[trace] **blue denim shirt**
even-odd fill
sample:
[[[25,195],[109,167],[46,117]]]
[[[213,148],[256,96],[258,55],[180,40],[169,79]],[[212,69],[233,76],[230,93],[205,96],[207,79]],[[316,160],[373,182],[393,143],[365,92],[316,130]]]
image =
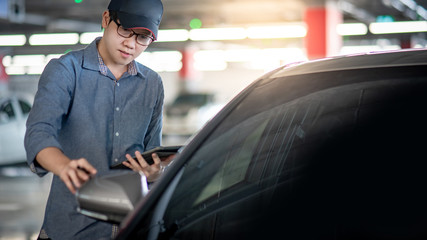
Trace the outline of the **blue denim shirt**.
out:
[[[161,131],[164,91],[161,78],[157,73],[143,65],[134,61],[130,64],[126,73],[117,82],[114,76],[103,63],[98,53],[96,43],[99,38],[84,49],[71,52],[59,58],[50,61],[41,75],[33,107],[29,115],[25,140],[28,162],[32,171],[42,177],[48,172],[33,160],[39,151],[47,147],[56,147],[60,149],[71,159],[86,158],[98,171],[97,176],[119,170],[111,170],[110,166],[124,160],[127,152],[133,155],[136,150],[142,151],[151,149],[161,144]],[[49,197],[46,208],[45,219],[42,227],[51,239],[110,239],[112,232],[112,224],[94,220],[77,212],[77,203],[75,197],[58,177],[54,175]]]

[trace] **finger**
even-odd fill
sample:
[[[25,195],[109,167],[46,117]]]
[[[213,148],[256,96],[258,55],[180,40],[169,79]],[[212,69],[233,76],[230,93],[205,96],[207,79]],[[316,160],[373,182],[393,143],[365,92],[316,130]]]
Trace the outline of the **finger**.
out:
[[[139,151],[137,151],[136,150],[135,155],[137,158],[139,164],[142,169],[144,169],[148,167],[149,167],[149,165],[145,159],[144,159]]]
[[[130,164],[132,168],[138,168],[139,166],[139,161],[134,159],[135,158],[130,157],[126,159],[128,159],[129,166]],[[138,158],[138,156],[135,157]]]
[[[75,170],[71,168],[70,169],[68,172],[68,175],[71,180],[72,184],[76,187],[74,188],[79,188],[81,187],[81,183],[80,179],[77,174],[77,171],[79,170]]]
[[[133,160],[132,156],[130,154],[126,154],[125,156],[128,161],[129,161]]]
[[[152,158],[153,160],[155,165],[160,165],[161,161],[161,160],[157,154],[155,153],[152,154]]]
[[[66,178],[61,177],[61,179],[69,190],[70,190],[71,193],[74,194],[76,193],[76,190],[70,179],[68,177]]]
[[[81,184],[88,179],[89,179],[89,172],[83,167],[81,166],[85,166],[84,162],[88,162],[84,159],[80,159],[78,160],[74,160],[69,163],[69,166],[67,170],[66,169],[66,174],[76,188],[80,188]]]
[[[77,172],[76,170],[77,177],[85,182],[90,179],[91,176],[90,171],[89,173],[86,169],[79,167],[77,167]]]
[[[135,170],[135,168],[127,161],[125,161],[121,163],[123,164],[123,165],[133,170]]]
[[[94,175],[98,172],[97,171],[85,158],[81,158],[77,160],[76,161],[77,165],[80,170],[82,170],[86,172],[86,173],[90,175]]]

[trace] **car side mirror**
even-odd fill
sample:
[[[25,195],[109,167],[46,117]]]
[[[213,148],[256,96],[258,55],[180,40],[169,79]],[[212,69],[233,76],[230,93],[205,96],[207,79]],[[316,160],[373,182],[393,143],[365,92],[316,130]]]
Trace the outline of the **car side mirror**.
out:
[[[133,210],[138,201],[148,193],[148,188],[145,175],[132,171],[126,171],[103,176],[94,177],[85,183],[75,194],[78,203],[78,207],[77,211],[87,216],[105,221],[119,223],[124,219],[129,212]]]

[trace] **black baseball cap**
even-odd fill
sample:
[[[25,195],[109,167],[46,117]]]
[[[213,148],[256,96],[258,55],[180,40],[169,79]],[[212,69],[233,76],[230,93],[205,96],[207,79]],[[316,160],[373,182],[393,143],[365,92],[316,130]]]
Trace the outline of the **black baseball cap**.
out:
[[[160,23],[162,18],[163,12],[163,5],[161,0],[111,0],[108,9],[116,12],[122,26],[127,29],[145,29],[150,31],[153,35],[154,39],[157,39],[158,29]]]

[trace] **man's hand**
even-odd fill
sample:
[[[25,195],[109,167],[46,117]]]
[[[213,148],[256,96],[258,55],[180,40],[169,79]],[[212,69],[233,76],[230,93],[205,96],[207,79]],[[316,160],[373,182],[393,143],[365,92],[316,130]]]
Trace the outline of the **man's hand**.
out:
[[[97,171],[85,158],[81,158],[76,160],[72,160],[67,164],[59,171],[58,175],[72,193],[75,194],[76,190],[82,186],[82,184],[89,180],[91,176],[95,175]]]
[[[74,194],[79,187],[91,177],[89,176],[95,175],[97,171],[87,160],[83,158],[74,160],[70,160],[67,156],[64,155],[60,149],[53,147],[47,147],[39,152],[36,157],[36,160],[42,167],[60,177],[70,191]]]
[[[126,154],[127,161],[124,161],[123,164],[127,167],[128,167],[134,171],[138,172],[142,172],[146,177],[148,182],[153,182],[157,180],[162,174],[166,166],[169,165],[175,156],[175,154],[168,157],[164,159],[160,159],[158,155],[154,153],[153,152],[152,156],[154,163],[151,165],[148,164],[142,156],[140,152],[136,150],[135,154],[136,160],[131,157],[130,154]]]

